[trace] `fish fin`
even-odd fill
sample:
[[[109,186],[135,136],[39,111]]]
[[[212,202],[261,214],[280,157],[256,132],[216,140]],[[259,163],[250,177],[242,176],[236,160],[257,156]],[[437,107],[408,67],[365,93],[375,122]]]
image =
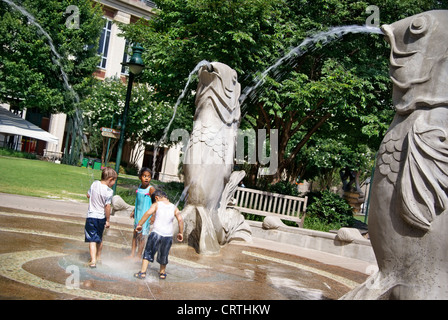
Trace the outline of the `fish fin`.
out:
[[[403,174],[401,180],[401,198],[403,207],[402,216],[406,222],[417,228],[427,231],[430,229],[432,221],[440,214],[444,212],[448,209],[448,200],[447,196],[448,188],[448,134],[445,128],[426,123],[424,117],[419,117],[414,123],[411,130],[408,135],[408,141],[409,147],[403,170]]]

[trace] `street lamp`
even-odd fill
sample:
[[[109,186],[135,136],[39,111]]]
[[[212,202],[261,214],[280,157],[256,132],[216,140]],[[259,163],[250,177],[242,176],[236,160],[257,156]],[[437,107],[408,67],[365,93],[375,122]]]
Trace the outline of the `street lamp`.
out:
[[[122,151],[124,143],[124,139],[126,126],[127,117],[131,95],[132,87],[134,79],[136,75],[140,74],[144,67],[145,67],[141,56],[143,51],[143,47],[137,44],[132,48],[133,52],[131,58],[128,63],[122,63],[122,65],[129,67],[129,73],[127,90],[124,111],[122,117],[122,125],[121,127],[119,143],[117,151],[116,163],[115,170],[118,175],[122,155]],[[116,187],[118,182],[118,178],[117,181],[113,187],[114,194],[116,194]]]

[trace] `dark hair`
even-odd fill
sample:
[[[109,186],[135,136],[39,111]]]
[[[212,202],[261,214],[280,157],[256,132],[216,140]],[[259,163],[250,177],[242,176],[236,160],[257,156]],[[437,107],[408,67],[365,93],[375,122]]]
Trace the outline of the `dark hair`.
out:
[[[142,167],[139,172],[138,177],[141,178],[144,172],[149,172],[149,173],[152,179],[152,173],[150,169],[146,167]]]
[[[164,191],[160,190],[156,190],[151,196],[153,204],[154,203],[156,202],[155,198],[156,196],[159,197],[163,198],[163,197],[168,199],[168,197],[166,193]]]

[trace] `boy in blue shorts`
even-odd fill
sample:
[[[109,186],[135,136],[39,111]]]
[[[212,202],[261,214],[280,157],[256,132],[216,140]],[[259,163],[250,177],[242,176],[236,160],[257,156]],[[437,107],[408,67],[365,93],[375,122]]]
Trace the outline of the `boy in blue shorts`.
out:
[[[150,262],[154,262],[154,257],[157,252],[157,261],[160,265],[160,270],[159,275],[160,279],[166,279],[166,266],[168,263],[168,256],[172,243],[174,218],[177,219],[179,226],[179,232],[177,235],[177,240],[182,243],[183,239],[183,220],[179,210],[176,206],[169,201],[165,192],[158,190],[156,190],[153,194],[155,201],[147,212],[143,215],[136,228],[137,232],[141,230],[143,224],[152,214],[151,221],[153,228],[148,238],[143,256],[141,270],[133,276],[140,279],[146,279],[146,271]]]
[[[102,239],[104,228],[109,228],[109,224],[111,208],[111,202],[113,195],[113,190],[111,189],[117,180],[117,173],[111,168],[106,168],[102,170],[101,181],[96,180],[92,184],[87,194],[89,200],[89,204],[85,226],[85,242],[89,243],[90,260],[88,264],[89,268],[96,268],[96,263],[101,259],[102,243]]]

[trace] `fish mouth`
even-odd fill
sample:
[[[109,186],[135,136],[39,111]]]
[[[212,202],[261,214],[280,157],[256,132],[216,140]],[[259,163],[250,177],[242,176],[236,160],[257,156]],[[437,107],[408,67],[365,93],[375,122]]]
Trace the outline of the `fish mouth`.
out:
[[[206,67],[207,71],[211,73],[214,72],[214,68],[212,63],[210,63],[205,66],[203,67]]]
[[[390,25],[384,25],[380,27],[386,37],[386,38],[391,46],[390,60],[391,66],[398,68],[404,67],[406,65],[402,64],[400,64],[395,60],[398,58],[402,58],[409,57],[418,52],[416,51],[411,51],[409,52],[401,51],[397,48],[392,26]]]
[[[222,77],[218,70],[215,68],[214,68],[212,63],[210,63],[210,64],[202,66],[200,69],[199,76],[201,78],[204,83],[208,83],[209,84],[215,80],[217,78],[219,78],[222,82]]]
[[[430,79],[429,75],[419,78],[415,79],[405,82],[400,81],[394,77],[394,71],[395,71],[406,66],[406,63],[398,63],[396,59],[405,58],[410,58],[419,51],[413,51],[405,52],[407,51],[402,51],[397,48],[395,36],[393,32],[393,27],[390,25],[382,25],[381,29],[385,35],[387,40],[391,46],[390,57],[390,77],[393,83],[398,87],[402,89],[406,89],[415,84],[424,83]]]
[[[200,68],[199,77],[201,81],[204,86],[204,89],[200,95],[202,96],[209,89],[213,90],[212,84],[219,82],[221,87],[223,88],[223,92],[226,97],[230,98],[235,90],[234,87],[237,83],[237,76],[235,71],[230,81],[230,82],[223,78],[225,75],[225,70],[223,70],[219,63],[214,64],[213,62]],[[217,96],[220,97],[220,95]]]

